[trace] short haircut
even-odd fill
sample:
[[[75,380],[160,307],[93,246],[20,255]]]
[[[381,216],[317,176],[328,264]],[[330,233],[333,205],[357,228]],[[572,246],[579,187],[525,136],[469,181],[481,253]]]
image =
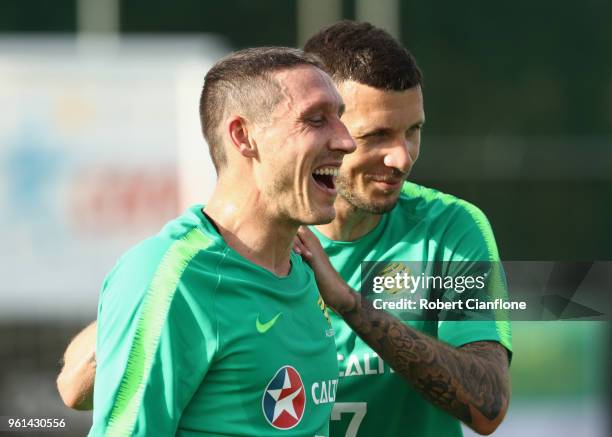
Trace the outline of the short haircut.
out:
[[[217,173],[228,162],[219,128],[228,113],[235,111],[256,122],[265,120],[281,100],[280,87],[273,77],[272,73],[304,65],[309,65],[324,70],[323,66],[317,58],[298,49],[283,47],[261,47],[241,50],[230,54],[217,62],[206,74],[200,100],[199,110],[203,134],[209,146],[210,154]]]
[[[413,55],[387,32],[370,24],[344,20],[324,28],[314,35],[306,42],[304,50],[319,57],[334,81],[340,83],[349,80],[355,81],[375,88],[390,91],[403,91],[422,84],[422,74]]]

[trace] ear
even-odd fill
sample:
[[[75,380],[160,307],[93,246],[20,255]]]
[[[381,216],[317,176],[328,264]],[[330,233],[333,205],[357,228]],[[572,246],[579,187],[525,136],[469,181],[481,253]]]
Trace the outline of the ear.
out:
[[[228,120],[227,125],[228,131],[232,146],[236,148],[241,155],[248,158],[254,158],[257,154],[256,148],[252,138],[249,134],[249,127],[247,121],[243,118],[239,116],[233,116]]]

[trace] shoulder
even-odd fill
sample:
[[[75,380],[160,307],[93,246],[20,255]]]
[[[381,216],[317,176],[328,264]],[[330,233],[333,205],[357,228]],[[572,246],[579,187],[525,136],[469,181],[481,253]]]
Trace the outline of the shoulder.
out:
[[[106,279],[103,288],[103,296],[116,293],[120,299],[131,299],[140,300],[149,289],[164,284],[175,288],[185,275],[197,265],[201,267],[203,259],[208,259],[207,255],[214,255],[218,243],[214,237],[203,228],[181,216],[167,224],[158,234],[144,240],[127,251],[119,260]]]
[[[461,229],[472,228],[483,231],[490,232],[490,224],[485,214],[475,205],[458,197],[430,188],[406,181],[403,186],[397,208],[399,213],[416,222],[426,221],[434,224],[454,227]]]
[[[410,182],[405,182],[402,189],[399,202],[399,207],[408,213],[414,215],[419,219],[434,220],[459,220],[465,222],[473,222],[474,224],[485,223],[488,225],[488,220],[484,213],[475,205],[469,202],[452,195],[430,188]]]
[[[403,187],[398,204],[399,214],[405,215],[405,219],[418,223],[425,224],[439,239],[446,246],[466,245],[483,248],[493,256],[497,256],[497,248],[489,220],[482,210],[475,205],[458,197],[410,182],[406,182]]]

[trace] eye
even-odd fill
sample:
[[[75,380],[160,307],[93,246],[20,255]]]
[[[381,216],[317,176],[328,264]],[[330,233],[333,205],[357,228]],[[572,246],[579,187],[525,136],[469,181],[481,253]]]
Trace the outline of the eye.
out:
[[[387,136],[387,132],[382,130],[377,130],[379,131],[374,131],[363,136],[363,138],[383,138]]]
[[[307,119],[307,122],[311,125],[317,127],[323,126],[325,124],[326,120],[325,116],[321,115],[315,115],[317,116],[312,116]]]
[[[406,135],[407,137],[410,136],[416,132],[421,131],[423,126],[423,124],[418,124],[411,127],[406,131]]]

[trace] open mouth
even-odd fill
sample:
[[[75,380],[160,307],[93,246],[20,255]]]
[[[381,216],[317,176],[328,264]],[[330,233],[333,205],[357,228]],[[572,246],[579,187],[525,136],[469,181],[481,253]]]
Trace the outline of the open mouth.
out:
[[[338,175],[338,167],[325,166],[317,169],[311,174],[316,184],[321,188],[328,192],[335,192],[335,179]]]

